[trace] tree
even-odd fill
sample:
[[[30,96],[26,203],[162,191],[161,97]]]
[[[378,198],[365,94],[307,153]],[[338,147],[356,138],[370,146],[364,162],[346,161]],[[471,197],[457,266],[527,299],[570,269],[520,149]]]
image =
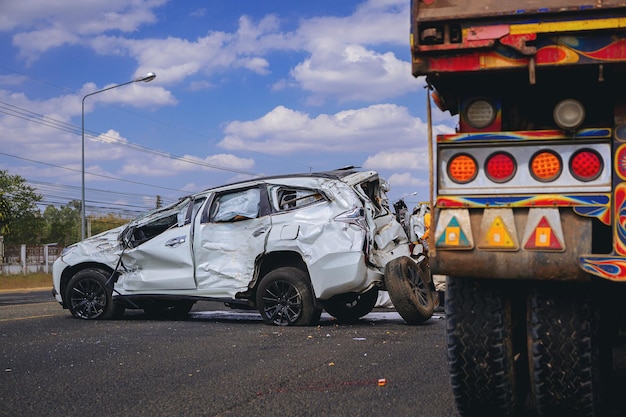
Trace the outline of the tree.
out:
[[[5,243],[9,244],[28,243],[37,243],[41,237],[38,227],[41,227],[40,215],[37,203],[42,200],[42,196],[38,194],[34,188],[28,185],[25,179],[18,175],[10,175],[7,170],[0,170],[0,234],[5,234]]]
[[[94,217],[90,218],[91,228],[91,235],[95,235],[100,233],[117,227],[129,223],[126,219],[119,217],[112,213],[108,213],[106,216],[102,216]]]
[[[50,243],[54,242],[64,247],[76,242],[80,239],[81,229],[80,231],[81,207],[81,201],[74,200],[69,202],[67,206],[56,207],[51,205],[46,208],[43,214],[43,218],[45,222],[46,241]]]

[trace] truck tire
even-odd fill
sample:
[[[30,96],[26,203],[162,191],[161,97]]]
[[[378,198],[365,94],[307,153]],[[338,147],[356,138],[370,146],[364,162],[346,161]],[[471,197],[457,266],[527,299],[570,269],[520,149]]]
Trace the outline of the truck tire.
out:
[[[531,291],[529,298],[528,331],[529,353],[532,393],[540,416],[566,415],[571,416],[599,416],[602,403],[602,382],[600,372],[600,353],[599,310],[593,301],[588,287],[574,284],[545,285],[538,282]]]
[[[395,309],[408,324],[420,324],[432,317],[435,305],[433,295],[430,275],[411,258],[406,256],[402,256],[394,259],[387,263],[385,270],[385,285]]]
[[[447,347],[453,393],[458,411],[462,417],[479,416],[512,416],[516,414],[519,406],[518,389],[514,359],[516,352],[514,345],[519,348],[523,343],[514,343],[512,315],[512,300],[493,281],[456,277],[449,277],[448,282],[445,307],[447,322]]]

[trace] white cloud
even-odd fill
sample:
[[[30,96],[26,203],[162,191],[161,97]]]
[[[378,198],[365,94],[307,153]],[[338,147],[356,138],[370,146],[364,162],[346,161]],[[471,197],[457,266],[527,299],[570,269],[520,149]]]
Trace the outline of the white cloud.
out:
[[[380,150],[382,146],[401,148],[405,146],[415,147],[416,143],[425,143],[426,126],[421,120],[410,115],[406,108],[392,104],[381,104],[358,109],[341,111],[335,114],[323,114],[313,117],[306,113],[279,106],[260,118],[252,121],[232,121],[224,129],[226,135],[218,145],[228,150],[247,150],[270,154],[287,154],[310,151],[349,152],[357,149],[361,152]]]
[[[303,89],[314,94],[313,100],[317,101],[316,96],[331,96],[342,102],[357,100],[372,101],[382,100],[412,92],[417,92],[423,85],[412,77],[410,63],[399,60],[394,54],[389,52],[381,54],[359,45],[341,45],[343,49],[314,54],[308,59],[299,64],[290,73]]]
[[[428,150],[426,146],[421,149],[412,149],[393,151],[383,151],[379,152],[374,155],[367,158],[363,165],[364,168],[377,170],[384,169],[390,170],[397,169],[428,170]]]
[[[0,31],[7,31],[14,30],[13,43],[20,50],[19,55],[30,62],[35,60],[48,49],[68,44],[75,44],[80,43],[83,37],[88,37],[111,31],[133,32],[143,25],[157,21],[152,10],[161,6],[168,0],[111,0],[104,2],[97,0],[85,0],[78,2],[71,0],[63,0],[47,1],[44,6],[40,0],[3,1],[0,19]]]

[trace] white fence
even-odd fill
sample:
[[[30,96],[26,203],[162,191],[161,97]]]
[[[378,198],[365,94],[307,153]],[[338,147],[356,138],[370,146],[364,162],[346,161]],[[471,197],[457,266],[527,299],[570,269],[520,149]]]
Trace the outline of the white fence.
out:
[[[52,273],[52,265],[61,253],[62,248],[55,243],[40,245],[17,245],[5,246],[3,242],[3,237],[0,236],[0,254],[2,262],[1,267],[0,274],[4,275],[34,273]]]

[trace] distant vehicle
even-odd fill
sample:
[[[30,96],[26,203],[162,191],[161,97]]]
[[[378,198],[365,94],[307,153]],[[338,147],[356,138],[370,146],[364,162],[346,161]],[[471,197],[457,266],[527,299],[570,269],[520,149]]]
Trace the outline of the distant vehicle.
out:
[[[223,301],[231,307],[257,309],[266,323],[278,325],[312,325],[318,322],[322,309],[341,321],[355,321],[374,309],[379,289],[387,289],[401,315],[410,323],[420,323],[431,317],[434,306],[431,298],[421,294],[428,289],[416,261],[411,258],[406,234],[389,209],[386,194],[389,185],[373,171],[357,171],[350,167],[328,172],[267,177],[210,189],[181,199],[177,203],[142,216],[126,225],[92,237],[67,248],[53,266],[53,293],[57,300],[78,319],[109,319],[129,308],[139,308],[151,313],[187,314],[197,300]]]

